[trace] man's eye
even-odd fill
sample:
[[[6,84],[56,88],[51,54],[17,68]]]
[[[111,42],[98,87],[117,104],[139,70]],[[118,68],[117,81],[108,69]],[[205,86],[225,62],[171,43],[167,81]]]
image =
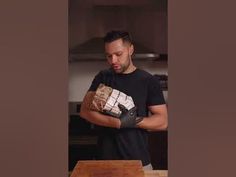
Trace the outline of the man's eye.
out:
[[[122,54],[123,53],[118,53],[117,56],[121,56]]]

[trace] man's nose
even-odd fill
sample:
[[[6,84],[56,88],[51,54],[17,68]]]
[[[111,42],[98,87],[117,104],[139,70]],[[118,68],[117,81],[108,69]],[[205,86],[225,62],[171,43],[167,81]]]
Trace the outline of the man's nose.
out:
[[[117,61],[117,57],[114,55],[112,55],[111,58],[111,64],[115,64]]]

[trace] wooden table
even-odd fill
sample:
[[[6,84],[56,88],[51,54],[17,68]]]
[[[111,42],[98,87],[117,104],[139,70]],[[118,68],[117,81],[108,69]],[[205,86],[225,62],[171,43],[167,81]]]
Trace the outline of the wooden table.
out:
[[[168,170],[144,170],[144,177],[168,177]]]
[[[75,167],[72,172],[70,177],[167,177],[167,170],[143,170],[142,166],[141,161],[137,160],[85,160],[83,161],[78,161]]]

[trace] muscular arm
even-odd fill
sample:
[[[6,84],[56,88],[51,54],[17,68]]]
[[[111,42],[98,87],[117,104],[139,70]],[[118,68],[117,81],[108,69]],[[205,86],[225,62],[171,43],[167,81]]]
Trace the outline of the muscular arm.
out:
[[[167,128],[168,124],[168,120],[167,109],[165,104],[161,105],[149,106],[149,109],[152,114],[152,115],[148,117],[144,117],[144,119],[139,123],[137,125],[138,128],[146,129],[151,131],[164,130]]]
[[[111,116],[105,115],[98,112],[89,110],[88,105],[89,105],[94,94],[94,92],[90,91],[88,91],[83,100],[83,102],[81,106],[80,112],[80,116],[90,122],[94,124],[107,127],[120,128],[120,124],[121,124],[120,120]]]

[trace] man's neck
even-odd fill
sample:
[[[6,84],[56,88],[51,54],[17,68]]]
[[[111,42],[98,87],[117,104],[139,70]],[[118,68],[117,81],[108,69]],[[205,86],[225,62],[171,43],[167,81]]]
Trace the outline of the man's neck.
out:
[[[135,67],[132,63],[127,69],[127,70],[123,72],[123,74],[127,74],[131,73],[136,70],[136,65]]]

